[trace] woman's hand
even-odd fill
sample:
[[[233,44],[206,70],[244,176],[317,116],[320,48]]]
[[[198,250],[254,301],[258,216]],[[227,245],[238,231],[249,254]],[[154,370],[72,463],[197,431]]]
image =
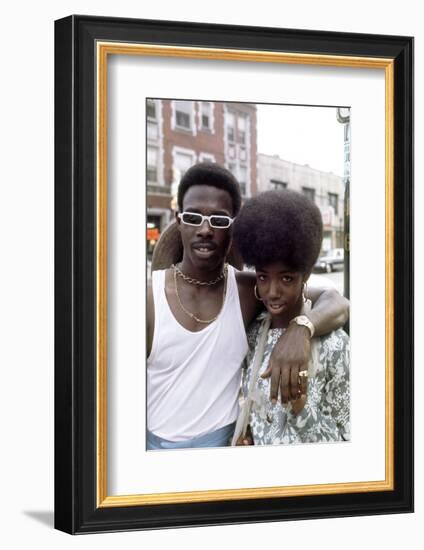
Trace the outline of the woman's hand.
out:
[[[290,401],[293,403],[301,394],[306,396],[307,390],[307,377],[299,377],[299,372],[307,370],[310,353],[310,330],[306,327],[292,323],[287,328],[278,341],[273,350],[271,355],[268,369],[262,374],[262,378],[267,378],[271,375],[271,387],[270,398],[275,403],[278,398],[279,389],[283,405],[285,405]]]
[[[250,427],[248,425],[245,436],[240,436],[236,443],[236,446],[243,446],[254,445],[253,438]]]

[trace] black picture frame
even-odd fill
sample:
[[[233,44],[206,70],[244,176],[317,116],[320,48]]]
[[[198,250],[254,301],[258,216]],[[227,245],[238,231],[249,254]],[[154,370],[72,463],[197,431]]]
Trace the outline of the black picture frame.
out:
[[[235,26],[83,16],[74,15],[55,22],[55,527],[71,534],[127,530],[272,521],[409,512],[413,511],[413,38],[408,37]],[[385,491],[352,492],[348,493],[147,505],[99,506],[97,468],[97,361],[96,342],[98,289],[96,255],[97,240],[96,147],[96,45],[97,41],[156,44],[339,56],[354,56],[360,58],[384,58],[392,61],[394,68],[393,182],[394,280],[393,316],[395,320],[393,365],[394,398],[393,403],[394,438],[393,443],[393,489]]]

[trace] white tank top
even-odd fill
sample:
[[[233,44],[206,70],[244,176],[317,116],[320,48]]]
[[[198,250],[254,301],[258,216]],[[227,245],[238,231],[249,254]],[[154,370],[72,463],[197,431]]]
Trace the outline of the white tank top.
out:
[[[150,355],[147,361],[147,428],[156,435],[174,442],[183,441],[210,433],[235,421],[238,415],[238,398],[241,374],[241,364],[248,349],[247,340],[241,312],[234,267],[228,266],[227,292],[224,305],[217,319],[199,332],[192,332],[184,328],[175,318],[170,309],[165,293],[165,270],[153,271],[152,276],[152,284],[155,314],[154,338]]]

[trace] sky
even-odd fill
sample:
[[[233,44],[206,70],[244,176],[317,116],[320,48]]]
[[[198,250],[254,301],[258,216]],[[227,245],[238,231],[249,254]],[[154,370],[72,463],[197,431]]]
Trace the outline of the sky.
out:
[[[343,177],[344,139],[343,125],[336,120],[336,107],[326,107],[283,105],[257,105],[257,118],[258,152],[271,155],[279,155],[282,159],[300,164],[307,164],[311,167],[326,172],[331,172]]]

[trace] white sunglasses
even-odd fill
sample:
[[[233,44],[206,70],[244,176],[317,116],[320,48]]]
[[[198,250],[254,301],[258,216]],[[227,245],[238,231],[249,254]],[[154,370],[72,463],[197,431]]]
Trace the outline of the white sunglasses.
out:
[[[220,229],[229,228],[235,219],[228,216],[222,215],[217,215],[205,216],[201,214],[192,212],[184,212],[178,214],[178,217],[184,224],[194,226],[199,226],[203,225],[204,221],[207,220],[210,226],[210,227]]]

